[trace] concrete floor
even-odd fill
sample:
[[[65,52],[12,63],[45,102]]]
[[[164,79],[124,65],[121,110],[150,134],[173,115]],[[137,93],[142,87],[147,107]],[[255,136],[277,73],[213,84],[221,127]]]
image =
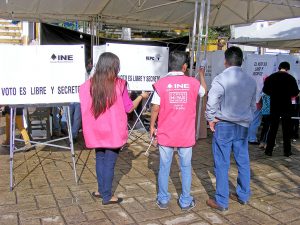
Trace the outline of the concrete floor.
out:
[[[79,180],[78,184],[75,184],[70,151],[56,148],[39,146],[36,150],[16,153],[14,160],[14,181],[15,187],[13,191],[9,192],[9,152],[7,148],[0,146],[0,224],[141,224],[164,224],[168,225],[181,224],[192,224],[196,225],[213,224],[300,224],[300,141],[293,142],[293,149],[294,155],[288,158],[283,156],[282,147],[279,140],[279,146],[275,151],[273,157],[266,157],[257,146],[249,146],[252,179],[251,184],[253,194],[249,205],[243,206],[235,202],[230,201],[229,210],[225,212],[215,211],[206,206],[205,202],[209,196],[213,196],[215,188],[215,181],[211,148],[211,137],[199,141],[193,150],[193,168],[192,193],[196,200],[196,207],[190,211],[186,212],[182,211],[177,204],[177,198],[181,191],[180,173],[177,154],[175,154],[170,174],[169,189],[172,196],[170,207],[166,210],[159,210],[155,203],[157,188],[157,175],[159,159],[157,150],[152,147],[150,157],[145,157],[143,153],[147,149],[149,140],[146,133],[140,139],[136,140],[129,145],[128,149],[123,150],[118,159],[115,171],[114,188],[116,195],[125,199],[120,205],[102,206],[101,200],[93,198],[91,194],[97,187],[95,172],[95,158],[94,151],[84,149],[82,138],[75,146],[77,163],[76,168]],[[233,159],[230,171],[230,186],[233,191],[236,183],[237,170]],[[4,117],[1,117],[0,135],[3,141]],[[67,145],[62,140],[60,145]]]

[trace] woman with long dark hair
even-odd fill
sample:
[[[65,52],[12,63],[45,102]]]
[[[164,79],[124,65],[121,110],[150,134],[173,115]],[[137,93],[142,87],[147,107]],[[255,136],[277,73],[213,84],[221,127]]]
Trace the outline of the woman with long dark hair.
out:
[[[108,52],[101,54],[97,63],[95,71],[92,77],[80,86],[80,99],[82,115],[82,120],[83,132],[85,143],[88,148],[95,148],[96,156],[96,170],[98,185],[98,191],[93,193],[94,197],[103,198],[102,205],[120,203],[123,199],[112,195],[112,185],[114,174],[114,169],[119,152],[121,148],[127,141],[128,136],[127,121],[127,113],[132,112],[143,99],[148,97],[148,93],[143,93],[137,97],[134,101],[130,100],[128,93],[126,81],[117,76],[120,69],[120,60],[115,54]]]

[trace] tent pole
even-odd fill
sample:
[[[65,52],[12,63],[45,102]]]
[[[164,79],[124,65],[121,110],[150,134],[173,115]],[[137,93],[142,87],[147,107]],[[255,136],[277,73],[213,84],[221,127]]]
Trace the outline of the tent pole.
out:
[[[93,58],[93,48],[94,44],[93,31],[93,17],[90,22],[90,27],[91,41],[91,58]],[[94,62],[93,63],[94,65]]]
[[[195,8],[194,19],[192,35],[192,45],[190,51],[190,65],[189,76],[192,76],[194,62],[195,48],[196,32],[197,23],[198,11],[198,0],[196,0],[195,3]]]
[[[196,63],[196,71],[198,71],[200,67],[200,63],[201,51],[202,46],[203,28],[203,19],[205,11],[205,0],[201,0],[201,6],[199,18],[198,30],[198,34],[197,41],[198,41],[197,46]]]
[[[204,50],[204,52],[203,59],[206,60],[207,56],[207,51],[208,35],[208,28],[209,24],[210,8],[210,0],[207,0],[206,16],[206,24],[205,31],[206,29],[205,34]]]
[[[95,42],[97,47],[98,45],[98,36],[97,38],[98,27],[99,21],[98,23],[99,18],[97,14],[96,20],[95,29]]]
[[[199,24],[197,49],[196,60],[195,76],[197,76],[199,68],[200,68],[200,60],[202,43],[203,31],[203,27],[204,19],[203,21],[205,10],[205,0],[201,0],[201,8],[199,18]],[[202,102],[202,98],[200,98],[198,106],[197,120],[196,133],[196,140],[198,140],[200,136],[200,130],[201,116]]]

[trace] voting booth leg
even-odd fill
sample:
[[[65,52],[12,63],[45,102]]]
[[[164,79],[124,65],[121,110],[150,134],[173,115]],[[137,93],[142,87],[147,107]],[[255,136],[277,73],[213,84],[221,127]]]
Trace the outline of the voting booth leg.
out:
[[[73,168],[76,185],[78,183],[77,176],[76,168],[75,157],[74,147],[73,142],[72,132],[71,121],[70,112],[70,108],[71,107],[67,106],[67,122],[69,138],[70,147],[72,158]]]
[[[13,174],[13,160],[14,156],[15,140],[15,122],[16,112],[16,108],[12,107],[10,109],[10,125],[9,123],[10,129],[10,191],[14,190],[13,189],[13,179],[14,181]]]

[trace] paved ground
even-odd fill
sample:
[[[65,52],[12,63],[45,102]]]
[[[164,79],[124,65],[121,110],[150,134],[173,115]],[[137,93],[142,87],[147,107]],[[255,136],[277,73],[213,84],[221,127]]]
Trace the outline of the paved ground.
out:
[[[23,152],[15,154],[14,166],[15,188],[11,193],[9,189],[9,153],[7,148],[0,147],[0,224],[115,224],[168,224],[192,224],[196,225],[217,224],[300,224],[300,142],[295,142],[293,150],[296,154],[289,158],[282,157],[282,144],[277,148],[273,157],[266,157],[261,150],[256,147],[250,146],[252,181],[251,185],[253,194],[249,205],[243,206],[230,201],[229,211],[223,213],[212,210],[205,205],[206,199],[214,193],[215,185],[215,179],[212,166],[211,141],[210,137],[198,142],[193,152],[193,176],[192,189],[197,205],[194,209],[188,212],[182,212],[176,202],[181,186],[177,154],[172,166],[169,185],[172,196],[171,204],[168,210],[159,210],[155,204],[157,181],[158,156],[156,151],[153,147],[149,158],[142,155],[148,146],[141,139],[133,143],[121,153],[116,166],[114,186],[116,195],[125,199],[120,205],[102,206],[101,201],[92,197],[91,193],[96,190],[94,151],[85,150],[81,143],[75,145],[77,161],[77,171],[79,178],[79,184],[75,184],[72,168],[71,156],[69,151],[59,149],[38,147],[36,151]],[[237,171],[233,160],[230,172],[231,187],[235,186]],[[3,138],[3,118],[2,116],[0,131],[2,142]],[[147,139],[146,134],[142,138]]]

